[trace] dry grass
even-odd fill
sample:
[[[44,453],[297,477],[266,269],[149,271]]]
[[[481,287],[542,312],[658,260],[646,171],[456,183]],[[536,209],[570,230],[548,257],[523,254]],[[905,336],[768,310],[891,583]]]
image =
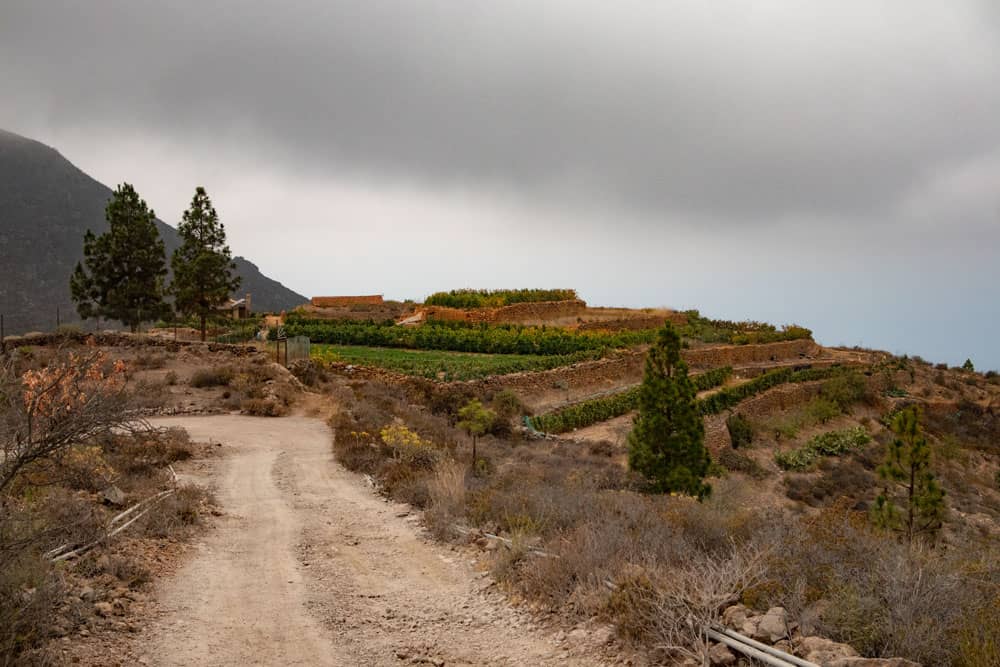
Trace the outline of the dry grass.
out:
[[[728,486],[720,486],[718,497],[704,504],[685,498],[642,495],[641,481],[621,468],[601,447],[549,441],[524,442],[488,436],[480,440],[480,455],[490,462],[485,475],[470,476],[468,445],[449,423],[450,401],[405,395],[401,390],[361,382],[342,388],[341,411],[330,421],[336,432],[335,454],[347,467],[373,475],[387,494],[426,508],[425,518],[433,533],[443,539],[460,539],[450,527],[457,522],[508,537],[512,543],[495,551],[490,563],[495,577],[519,597],[577,621],[597,616],[615,624],[621,638],[650,650],[657,659],[667,661],[705,650],[690,626],[716,619],[727,603],[740,601],[761,611],[781,605],[808,630],[851,643],[868,656],[902,656],[928,664],[980,665],[988,662],[1000,622],[993,599],[1000,574],[995,554],[971,544],[961,553],[915,552],[870,528],[861,510],[874,484],[870,468],[878,462],[878,444],[851,457],[823,462],[816,474],[788,477],[789,495],[823,508],[818,517],[804,518],[780,511],[750,509],[746,497],[726,498]],[[392,451],[370,435],[396,419],[441,444],[448,455],[430,469],[393,458]],[[754,475],[757,469],[737,451],[729,467]]]

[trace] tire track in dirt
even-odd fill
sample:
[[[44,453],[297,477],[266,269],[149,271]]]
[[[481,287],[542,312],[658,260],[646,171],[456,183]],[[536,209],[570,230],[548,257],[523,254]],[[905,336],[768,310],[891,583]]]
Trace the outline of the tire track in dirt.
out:
[[[528,614],[510,606],[500,594],[489,590],[489,580],[461,554],[426,540],[405,506],[387,502],[333,460],[330,429],[321,421],[300,416],[272,419],[230,416],[158,418],[155,425],[185,427],[195,440],[222,441],[231,451],[215,481],[224,517],[199,547],[196,556],[159,588],[160,615],[144,638],[144,663],[162,665],[391,665],[416,664],[459,665],[603,665],[586,641],[569,648],[538,627]]]

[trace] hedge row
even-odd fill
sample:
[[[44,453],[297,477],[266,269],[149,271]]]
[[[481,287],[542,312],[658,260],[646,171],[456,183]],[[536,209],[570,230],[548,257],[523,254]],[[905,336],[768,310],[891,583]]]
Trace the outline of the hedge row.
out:
[[[571,405],[549,413],[528,418],[528,423],[536,430],[549,433],[561,433],[598,423],[628,413],[638,407],[638,386],[615,394]],[[844,371],[841,367],[836,366],[827,368],[796,370],[789,368],[771,371],[740,385],[721,389],[717,392],[698,401],[701,413],[706,416],[719,413],[752,396],[782,384],[827,379]],[[732,367],[723,367],[692,377],[697,391],[704,391],[724,383],[732,373]]]
[[[429,305],[465,309],[500,307],[517,303],[536,302],[565,301],[578,299],[575,289],[527,289],[505,290],[484,290],[460,289],[447,292],[439,292],[431,295],[424,301],[425,305]]]
[[[529,418],[529,423],[535,430],[551,433],[562,433],[617,417],[637,409],[641,385],[611,395],[582,402],[542,415]],[[723,384],[732,374],[732,368],[727,366],[714,369],[700,375],[692,376],[692,381],[697,391],[703,391]]]
[[[807,369],[796,371],[791,368],[783,368],[767,372],[743,384],[723,389],[699,401],[702,414],[707,415],[717,414],[736,405],[746,399],[779,385],[789,383],[797,383],[827,379],[844,371],[839,365],[827,368]]]
[[[531,354],[553,356],[608,349],[625,348],[652,341],[657,334],[654,330],[607,332],[573,332],[559,328],[512,326],[457,326],[452,323],[427,323],[418,327],[404,327],[381,323],[292,319],[286,322],[285,331],[290,336],[307,336],[313,343],[502,354]]]

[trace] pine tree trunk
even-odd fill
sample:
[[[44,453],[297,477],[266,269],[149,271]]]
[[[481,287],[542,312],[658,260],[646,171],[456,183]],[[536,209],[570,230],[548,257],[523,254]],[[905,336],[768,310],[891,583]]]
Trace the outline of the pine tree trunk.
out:
[[[913,498],[914,494],[915,476],[915,467],[911,460],[910,469],[910,478],[908,490],[908,519],[907,532],[908,542],[912,544],[914,528],[914,502]]]
[[[201,337],[201,341],[205,343],[206,337],[206,317],[203,313],[200,318],[201,324],[200,331]]]

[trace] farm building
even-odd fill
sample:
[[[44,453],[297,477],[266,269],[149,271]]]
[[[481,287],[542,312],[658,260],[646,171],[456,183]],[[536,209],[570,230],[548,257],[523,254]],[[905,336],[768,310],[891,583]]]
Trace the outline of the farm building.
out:
[[[252,312],[251,307],[251,296],[248,292],[243,299],[233,299],[231,298],[217,309],[220,315],[236,320],[246,319],[249,318]]]

